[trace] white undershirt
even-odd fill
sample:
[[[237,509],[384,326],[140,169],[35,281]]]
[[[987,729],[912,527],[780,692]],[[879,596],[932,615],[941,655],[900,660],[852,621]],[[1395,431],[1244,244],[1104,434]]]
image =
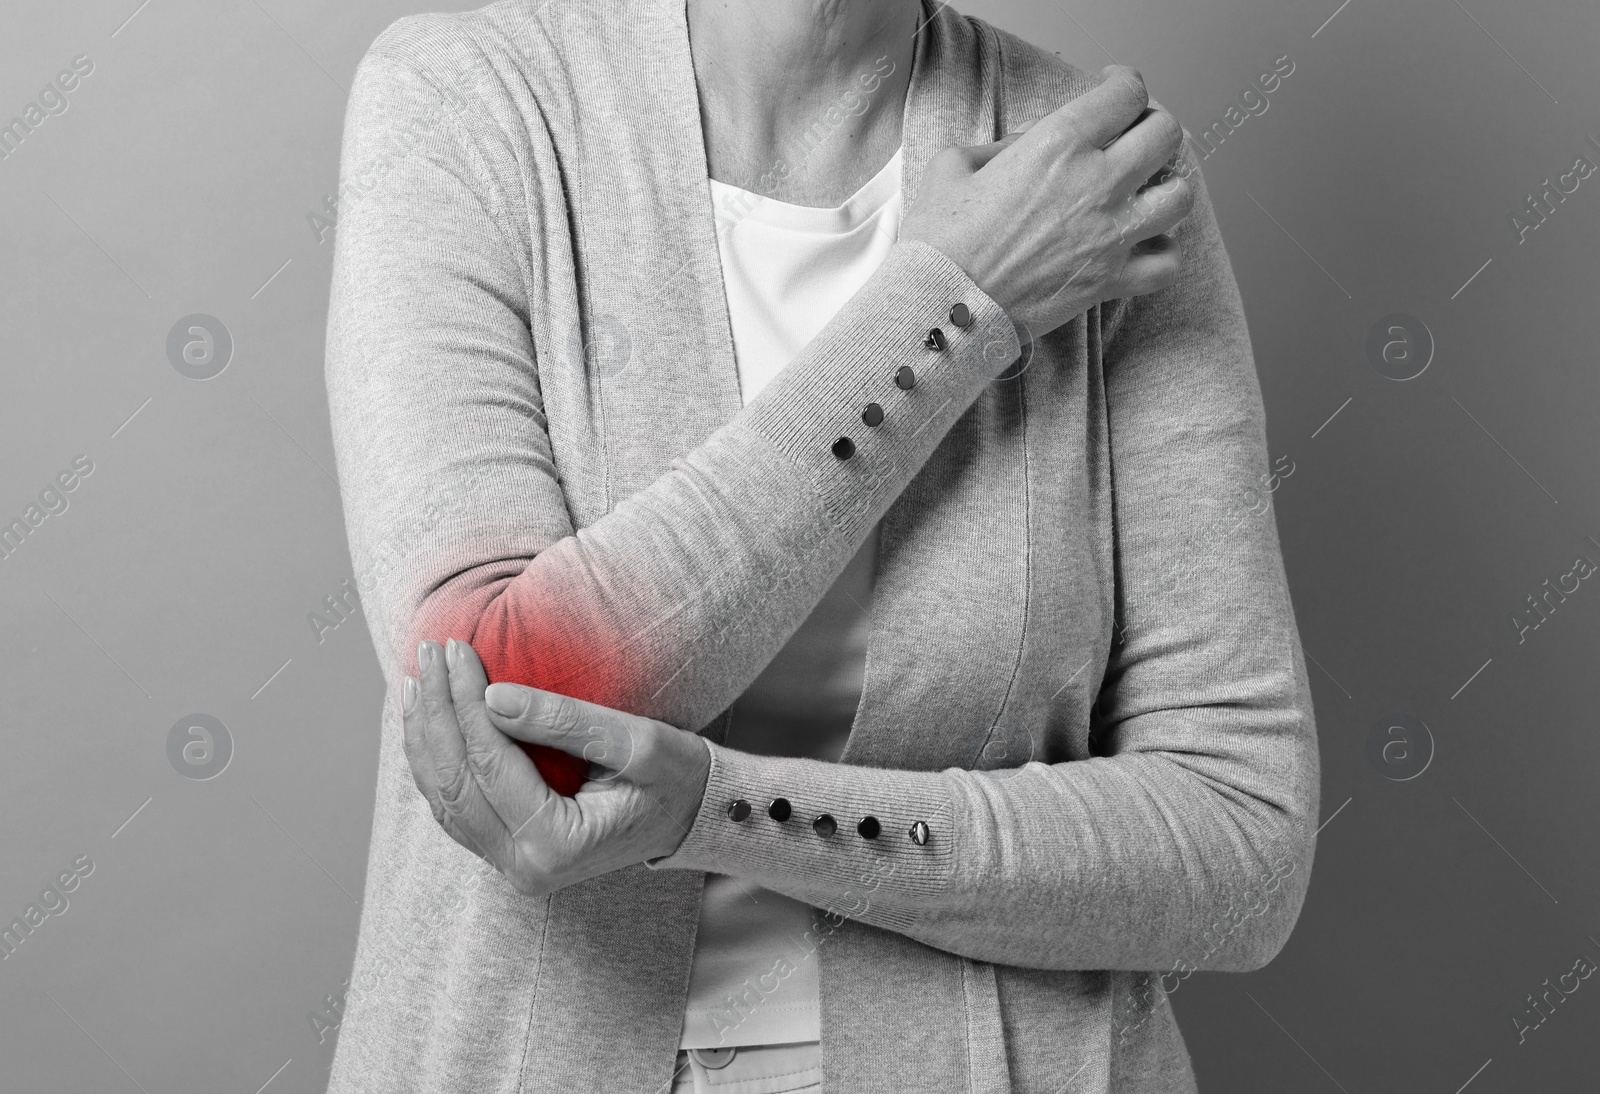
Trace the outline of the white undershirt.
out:
[[[742,400],[747,403],[812,340],[876,270],[897,238],[902,211],[900,150],[839,208],[790,205],[713,179],[710,183]],[[682,1039],[683,1049],[820,1040],[816,946],[826,935],[813,930],[814,909],[778,893],[719,874],[706,875]],[[726,745],[744,752],[838,760],[860,699],[878,531],[877,527],[798,631],[735,705]],[[771,824],[764,802],[754,802],[750,823]],[[811,818],[795,815],[787,824],[808,824]]]

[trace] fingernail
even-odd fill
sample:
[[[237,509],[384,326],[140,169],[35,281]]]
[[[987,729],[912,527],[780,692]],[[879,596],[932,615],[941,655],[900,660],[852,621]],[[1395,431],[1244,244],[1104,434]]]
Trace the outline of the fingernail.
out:
[[[419,643],[417,657],[419,668],[426,668],[431,660],[431,650],[429,640],[423,640]]]
[[[404,713],[410,714],[415,705],[419,691],[417,682],[415,678],[408,676],[403,679],[402,688],[402,708]]]
[[[446,642],[446,657],[448,666],[453,669],[458,666],[460,659],[460,654],[459,650],[460,644],[458,640],[451,638]]]
[[[531,700],[531,692],[507,684],[493,684],[485,691],[485,704],[492,711],[507,717],[520,717],[528,710]]]

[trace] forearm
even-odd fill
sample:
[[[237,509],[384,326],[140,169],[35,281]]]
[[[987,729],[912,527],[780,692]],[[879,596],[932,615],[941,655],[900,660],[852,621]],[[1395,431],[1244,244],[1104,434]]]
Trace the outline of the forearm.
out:
[[[523,559],[477,559],[427,598],[402,651],[423,637],[470,639],[493,679],[523,683],[690,728],[703,726],[738,696],[805,618],[864,539],[993,373],[984,353],[1016,356],[1016,334],[1005,313],[941,253],[923,244],[902,244],[816,339],[756,399],[650,486],[627,498],[599,520]],[[973,319],[965,329],[953,326],[946,313],[957,302],[968,305]],[[934,325],[946,331],[947,349],[929,349],[923,339]],[[860,416],[868,402],[883,407],[882,424],[868,428]],[[848,437],[854,453],[841,459],[833,445]],[[905,368],[915,386],[901,388],[894,377]]]
[[[1312,703],[1272,511],[1258,505],[1267,465],[1263,411],[1243,310],[1199,174],[1196,213],[1179,232],[1188,258],[1175,286],[1119,305],[1107,326],[1104,368],[1113,475],[1117,633],[1111,638],[1097,701],[1107,730],[1097,755],[1001,772],[883,770],[746,756],[717,748],[701,811],[680,848],[655,866],[723,871],[973,959],[1051,969],[1249,969],[1261,966],[1285,943],[1308,885],[1319,799],[1319,766]],[[1038,755],[1061,756],[1069,746],[1038,723],[1027,727]],[[780,824],[763,811],[776,795],[792,802],[793,818]],[[725,811],[739,797],[752,803],[751,817],[733,823]],[[821,812],[835,817],[838,831],[825,837],[810,826]],[[918,733],[965,734],[969,725],[917,725]],[[855,826],[869,814],[882,826],[876,839],[864,839]],[[912,841],[907,830],[919,820],[929,826],[927,843]]]
[[[530,684],[692,728],[702,727],[736,698],[810,611],[863,540],[995,372],[1021,352],[1011,320],[953,261],[924,243],[899,243],[864,287],[761,393],[697,446],[678,448],[670,401],[663,406],[657,451],[687,451],[654,481],[595,518],[590,476],[611,467],[603,408],[580,404],[593,391],[584,360],[573,360],[534,307],[564,295],[545,285],[550,277],[516,181],[495,174],[494,134],[474,115],[434,117],[429,82],[403,63],[369,55],[357,73],[346,130],[342,175],[376,158],[387,165],[383,190],[340,217],[329,323],[327,383],[352,551],[379,653],[392,678],[414,671],[419,638],[470,640],[494,679]],[[651,363],[694,385],[732,361]],[[545,389],[564,391],[563,418],[546,418]],[[421,141],[414,155],[384,158],[387,147]],[[882,407],[882,423],[868,427],[861,416],[869,402]],[[923,344],[934,326],[945,333],[946,349]],[[971,312],[965,328],[949,317],[958,302]]]
[[[972,959],[1045,969],[1172,969],[1189,965],[1221,970],[1259,968],[1280,948],[1297,916],[1310,866],[1311,826],[1297,808],[1305,789],[1289,784],[1282,799],[1252,796],[1215,778],[1218,765],[1187,766],[1174,756],[1139,753],[1051,765],[1034,763],[1007,773],[895,771],[744,754],[712,745],[713,763],[700,813],[677,851],[652,866],[725,872],[816,906]],[[1291,751],[1302,762],[1308,726],[1285,723],[1282,731]],[[1207,736],[1214,747],[1236,743],[1240,733],[1220,727]],[[766,809],[779,796],[790,802],[791,816],[780,823]],[[748,819],[734,822],[727,809],[736,799],[750,802]],[[821,814],[832,816],[837,828],[825,837],[813,825]],[[878,836],[866,840],[857,827],[868,816],[878,823]],[[926,843],[918,844],[911,834],[918,821],[926,825]]]

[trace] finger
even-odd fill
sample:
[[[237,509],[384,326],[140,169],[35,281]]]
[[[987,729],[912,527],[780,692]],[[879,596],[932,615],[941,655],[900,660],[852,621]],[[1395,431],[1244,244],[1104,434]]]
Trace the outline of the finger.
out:
[[[1181,148],[1184,137],[1182,126],[1172,114],[1158,107],[1152,107],[1144,112],[1136,123],[1105,149],[1106,162],[1115,174],[1118,184],[1126,191],[1131,192],[1139,188],[1173,161]]]
[[[531,817],[553,804],[550,799],[557,796],[541,776],[535,764],[517,744],[495,727],[485,706],[484,695],[489,684],[482,662],[470,644],[452,639],[444,647],[451,693],[458,724],[461,728],[468,764],[485,799],[498,815],[512,839],[525,828]]]
[[[996,141],[972,145],[957,145],[944,148],[934,155],[925,166],[923,176],[925,183],[944,173],[949,172],[963,177],[979,170],[1017,141],[1034,123],[1028,122],[1011,131]]]
[[[1120,277],[1121,288],[1118,295],[1127,296],[1146,295],[1167,287],[1175,281],[1180,271],[1183,252],[1181,244],[1169,235],[1157,235],[1136,245]]]
[[[1032,119],[1013,127],[998,140],[985,144],[966,147],[971,167],[978,170],[1015,143],[1027,132],[1037,124],[1038,119]]]
[[[1103,149],[1114,141],[1138,120],[1149,104],[1143,80],[1137,70],[1127,66],[1108,66],[1101,71],[1105,77],[1100,84],[1047,115],[1029,131],[1029,140],[1059,144],[1080,142],[1094,148]]]
[[[416,785],[427,801],[436,819],[442,819],[442,808],[439,804],[432,757],[428,749],[424,732],[426,715],[420,703],[420,685],[418,679],[408,676],[403,679],[401,697],[403,721],[403,747]]]
[[[1118,216],[1122,239],[1127,241],[1140,242],[1172,231],[1193,210],[1194,192],[1190,183],[1172,172],[1157,176],[1158,181],[1128,198]]]
[[[424,716],[423,734],[432,763],[433,775],[445,830],[456,840],[497,865],[510,865],[503,854],[511,845],[503,822],[483,796],[467,762],[466,747],[458,722],[442,647],[437,642],[426,640],[419,644],[418,656],[421,696],[418,705]]]
[[[969,171],[979,170],[1017,141],[1023,134],[1023,130],[1017,130],[1007,134],[996,141],[980,145],[962,146],[960,150],[963,154],[966,166]]]
[[[484,698],[489,717],[500,731],[519,740],[545,745],[588,760],[602,769],[598,778],[591,776],[593,782],[619,777],[649,749],[654,734],[670,727],[631,714],[546,691],[509,683],[490,684]]]

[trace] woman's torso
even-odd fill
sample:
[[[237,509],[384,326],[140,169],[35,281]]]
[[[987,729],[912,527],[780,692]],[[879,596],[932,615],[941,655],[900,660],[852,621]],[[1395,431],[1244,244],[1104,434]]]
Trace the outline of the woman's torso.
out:
[[[422,17],[388,42],[442,82],[472,84],[470,121],[525,273],[542,408],[571,520],[582,528],[651,483],[740,409],[741,401],[680,4],[648,0],[613,21],[589,5],[544,6],[538,13]],[[907,769],[992,768],[1089,758],[1092,710],[1113,639],[1115,568],[1109,432],[1101,357],[1100,306],[1035,343],[1027,365],[989,383],[883,518],[860,707],[841,762]],[[407,1075],[446,1077],[468,1089],[502,1089],[509,1073],[533,1090],[551,1073],[588,1065],[584,1046],[623,1037],[631,1051],[583,1080],[640,1090],[678,1040],[701,889],[698,876],[621,871],[559,893],[541,916],[491,882],[475,887],[462,909],[419,926],[411,908],[452,902],[472,872],[404,804],[414,792],[401,754],[382,756],[370,894],[357,975],[395,956],[378,996],[355,1011],[367,1032],[336,1069],[333,1091],[413,1088]],[[1117,1090],[1190,1090],[1172,1012],[1145,973],[1045,971],[982,965],[861,924],[846,923],[820,951],[823,1035],[839,1090],[957,1089],[1108,1090],[1112,1072],[1144,1075]],[[914,76],[907,112],[906,171],[913,182],[937,147],[994,140],[1004,123],[997,101],[1034,116],[1088,79],[1009,36],[1001,58],[995,32],[941,5],[928,13],[922,96]],[[581,352],[582,331],[610,321],[626,343],[599,368]]]

